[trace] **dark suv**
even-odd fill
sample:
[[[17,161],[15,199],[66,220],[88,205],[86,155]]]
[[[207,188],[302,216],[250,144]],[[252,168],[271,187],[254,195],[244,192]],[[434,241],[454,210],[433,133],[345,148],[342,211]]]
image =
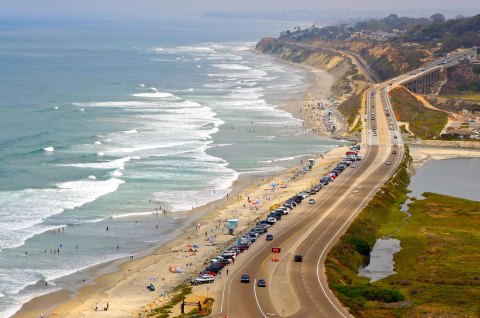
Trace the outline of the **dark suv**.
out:
[[[295,255],[294,257],[294,261],[297,262],[302,262],[303,260],[303,259],[302,255]]]
[[[241,283],[248,283],[250,282],[250,278],[248,274],[242,274],[241,277]]]

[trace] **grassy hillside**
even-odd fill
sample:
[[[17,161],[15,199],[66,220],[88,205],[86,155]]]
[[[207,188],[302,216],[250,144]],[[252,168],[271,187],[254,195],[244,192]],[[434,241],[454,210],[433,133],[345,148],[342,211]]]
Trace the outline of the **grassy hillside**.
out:
[[[439,136],[441,131],[445,126],[448,120],[447,114],[425,108],[421,103],[404,88],[398,88],[391,91],[391,98],[392,104],[395,114],[399,115],[400,121],[407,122],[409,123],[409,130],[413,132],[417,138],[428,139]]]
[[[447,83],[443,85],[441,90],[440,95],[450,96],[455,95],[469,95],[476,94],[480,95],[480,65],[459,65],[447,69]]]
[[[409,206],[409,211],[412,215],[398,233],[393,235],[400,240],[402,248],[394,257],[396,274],[381,280],[380,286],[386,286],[398,289],[411,303],[410,307],[391,311],[402,313],[402,317],[478,317],[480,313],[480,273],[477,262],[480,258],[480,236],[478,230],[480,226],[480,202],[473,201],[431,193],[424,193],[425,200],[418,200]]]
[[[476,202],[432,193],[424,193],[425,200],[416,200],[409,206],[410,218],[400,211],[400,205],[406,198],[409,177],[406,170],[409,161],[408,156],[395,177],[380,190],[359,215],[327,256],[326,267],[329,285],[343,304],[348,307],[354,316],[363,318],[408,317],[478,317],[480,313],[480,273],[478,269],[478,259],[480,259],[480,202]],[[376,240],[387,235],[401,240],[401,250],[394,255],[395,269],[397,273],[370,284],[367,278],[357,276],[360,265],[368,263],[370,252]]]
[[[436,14],[428,18],[412,18],[402,17],[392,14],[385,18],[358,22],[353,26],[344,24],[322,27],[313,26],[305,29],[296,28],[292,31],[288,30],[281,33],[279,39],[287,42],[306,43],[323,47],[348,50],[360,54],[365,60],[374,73],[383,81],[417,67],[430,60],[447,52],[463,47],[480,46],[480,15],[469,17],[446,20],[442,15]],[[397,37],[393,37],[386,41],[379,41],[368,39],[353,39],[352,34],[363,30],[393,32],[397,30],[406,31]]]
[[[404,215],[400,210],[400,204],[406,200],[407,187],[410,180],[406,169],[410,159],[408,153],[396,176],[385,185],[380,190],[357,217],[346,232],[328,254],[326,262],[326,269],[329,285],[343,304],[347,306],[355,317],[374,317],[373,313],[378,313],[377,317],[390,317],[386,311],[376,308],[372,311],[366,308],[371,302],[385,304],[404,300],[405,296],[398,289],[387,286],[381,286],[369,283],[367,278],[357,276],[360,265],[369,263],[369,255],[375,243],[376,239],[394,232]]]
[[[339,105],[338,109],[343,116],[347,119],[348,126],[352,125],[360,110],[361,109],[362,97],[363,92],[357,95],[354,95]]]

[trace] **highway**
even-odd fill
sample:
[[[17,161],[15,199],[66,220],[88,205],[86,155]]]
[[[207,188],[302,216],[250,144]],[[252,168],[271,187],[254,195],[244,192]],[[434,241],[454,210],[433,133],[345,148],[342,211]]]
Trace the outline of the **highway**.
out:
[[[382,83],[376,84],[366,92],[367,100],[365,112],[362,116],[365,124],[362,139],[362,150],[363,160],[357,163],[355,168],[348,168],[333,182],[314,195],[316,203],[310,206],[305,202],[291,211],[290,215],[284,217],[268,232],[274,236],[273,241],[265,241],[264,235],[258,238],[259,242],[252,245],[250,249],[239,255],[234,265],[229,267],[229,275],[220,281],[221,287],[215,296],[215,305],[212,317],[244,318],[251,317],[286,317],[319,318],[352,317],[346,308],[342,306],[328,286],[325,271],[325,259],[330,249],[346,231],[356,216],[380,188],[396,170],[402,160],[404,149],[403,141],[392,110],[388,96],[388,91],[399,84],[438,67],[438,60],[427,67]],[[245,273],[249,274],[251,279],[250,283],[240,283],[240,276]],[[266,287],[257,287],[256,282],[260,279],[266,280]],[[294,262],[294,255],[302,255],[304,262]],[[273,247],[282,249],[280,254],[272,254]],[[279,262],[272,262],[272,256],[278,256]]]

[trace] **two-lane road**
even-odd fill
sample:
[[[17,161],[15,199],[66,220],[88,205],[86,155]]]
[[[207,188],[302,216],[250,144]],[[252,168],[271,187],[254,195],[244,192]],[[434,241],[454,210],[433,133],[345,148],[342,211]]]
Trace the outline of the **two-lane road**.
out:
[[[313,197],[317,203],[309,206],[305,201],[268,231],[275,236],[273,241],[265,241],[263,236],[247,251],[240,255],[234,266],[229,267],[229,276],[223,280],[221,290],[216,296],[216,303],[213,317],[243,318],[250,317],[316,317],[351,317],[347,309],[342,306],[328,286],[325,270],[325,259],[330,249],[346,231],[356,216],[395,171],[403,158],[403,142],[388,97],[388,92],[393,86],[391,80],[374,86],[366,92],[367,102],[364,116],[366,120],[362,143],[368,145],[362,149],[364,158],[353,168],[347,168],[335,181],[324,188]],[[278,262],[273,262],[272,246],[281,248]],[[240,283],[240,275],[244,273],[248,273],[251,278],[251,283]],[[265,279],[268,287],[257,287],[255,283],[260,279]],[[294,262],[294,255],[302,255],[304,262]],[[409,76],[399,76],[393,83],[403,81]]]

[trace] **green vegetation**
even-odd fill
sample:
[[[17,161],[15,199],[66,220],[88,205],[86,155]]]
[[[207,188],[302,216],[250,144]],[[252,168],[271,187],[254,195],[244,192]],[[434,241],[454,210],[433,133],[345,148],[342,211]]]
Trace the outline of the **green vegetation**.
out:
[[[362,98],[363,92],[357,95],[354,95],[340,104],[338,107],[338,109],[342,115],[346,118],[348,125],[351,126],[358,115],[359,112],[361,108]]]
[[[403,125],[399,125],[400,130],[402,133],[403,134],[409,135],[410,133],[406,128],[404,123]]]
[[[371,302],[382,304],[404,300],[405,296],[400,290],[386,286],[380,286],[375,283],[371,285],[367,278],[357,276],[360,265],[368,263],[370,253],[377,239],[383,237],[396,231],[398,225],[405,216],[400,210],[400,205],[407,199],[407,189],[410,179],[407,171],[407,167],[411,159],[407,148],[405,158],[396,174],[382,187],[358,216],[338,243],[334,245],[327,257],[326,264],[326,270],[330,287],[341,301],[350,309],[351,313],[357,317],[369,317],[370,312],[365,314],[365,308],[369,307]]]
[[[398,88],[391,91],[391,96],[392,106],[396,115],[399,115],[400,121],[409,122],[409,129],[417,138],[428,139],[439,136],[442,130],[447,123],[448,117],[446,113],[428,109],[404,88]]]
[[[424,199],[411,198],[409,209],[411,216],[407,218],[400,210],[400,205],[406,196],[409,177],[406,170],[409,160],[408,154],[397,174],[379,191],[355,220],[342,238],[332,249],[327,257],[326,267],[329,284],[343,304],[347,306],[355,317],[381,318],[388,317],[478,317],[480,313],[480,273],[477,268],[480,257],[480,202],[431,193],[423,193]],[[368,279],[357,276],[358,268],[367,257],[376,239],[387,235],[393,236],[401,241],[402,249],[394,255],[396,273],[373,283],[368,283]]]
[[[459,98],[464,98],[470,96],[476,97],[477,101],[480,97],[480,65],[459,65],[447,69],[447,75],[448,81],[442,87],[440,94],[449,96],[455,95]]]
[[[381,280],[378,285],[397,289],[409,298],[412,303],[405,316],[421,317],[477,317],[480,313],[480,273],[478,269],[478,261],[480,257],[480,202],[473,201],[431,193],[424,193],[425,200],[417,200],[409,205],[409,211],[412,215],[407,222],[395,235],[401,242],[402,249],[394,257],[396,274]],[[397,311],[392,308],[392,313]]]
[[[212,308],[214,300],[215,299],[208,297],[210,298],[206,298],[203,302],[202,311],[201,313],[198,308],[196,308],[185,314],[176,316],[173,318],[187,318],[202,317],[206,317],[212,314]]]
[[[152,309],[149,313],[146,314],[146,317],[164,318],[168,318],[174,305],[180,304],[184,300],[187,295],[191,294],[192,288],[186,284],[182,284],[177,286],[173,292],[175,294],[169,302],[163,306]]]
[[[369,55],[366,50],[361,53],[363,57],[368,64],[370,68],[375,74],[379,78],[383,79],[387,79],[397,75],[397,73],[392,64],[388,59],[387,55],[382,55],[380,58]]]
[[[312,26],[305,29],[295,27],[293,31],[285,31],[280,34],[279,41],[292,42],[321,43],[321,47],[330,47],[336,49],[348,50],[358,53],[366,60],[369,67],[382,81],[418,67],[433,56],[440,56],[459,48],[480,46],[480,15],[469,17],[458,17],[454,19],[446,20],[442,14],[435,14],[428,18],[414,18],[402,17],[392,14],[382,19],[373,19],[359,22],[354,25],[344,24],[322,27]],[[371,32],[382,31],[390,33],[388,41],[379,41],[363,35],[360,39],[355,33],[362,31]],[[469,89],[478,87],[476,85],[472,85]]]

